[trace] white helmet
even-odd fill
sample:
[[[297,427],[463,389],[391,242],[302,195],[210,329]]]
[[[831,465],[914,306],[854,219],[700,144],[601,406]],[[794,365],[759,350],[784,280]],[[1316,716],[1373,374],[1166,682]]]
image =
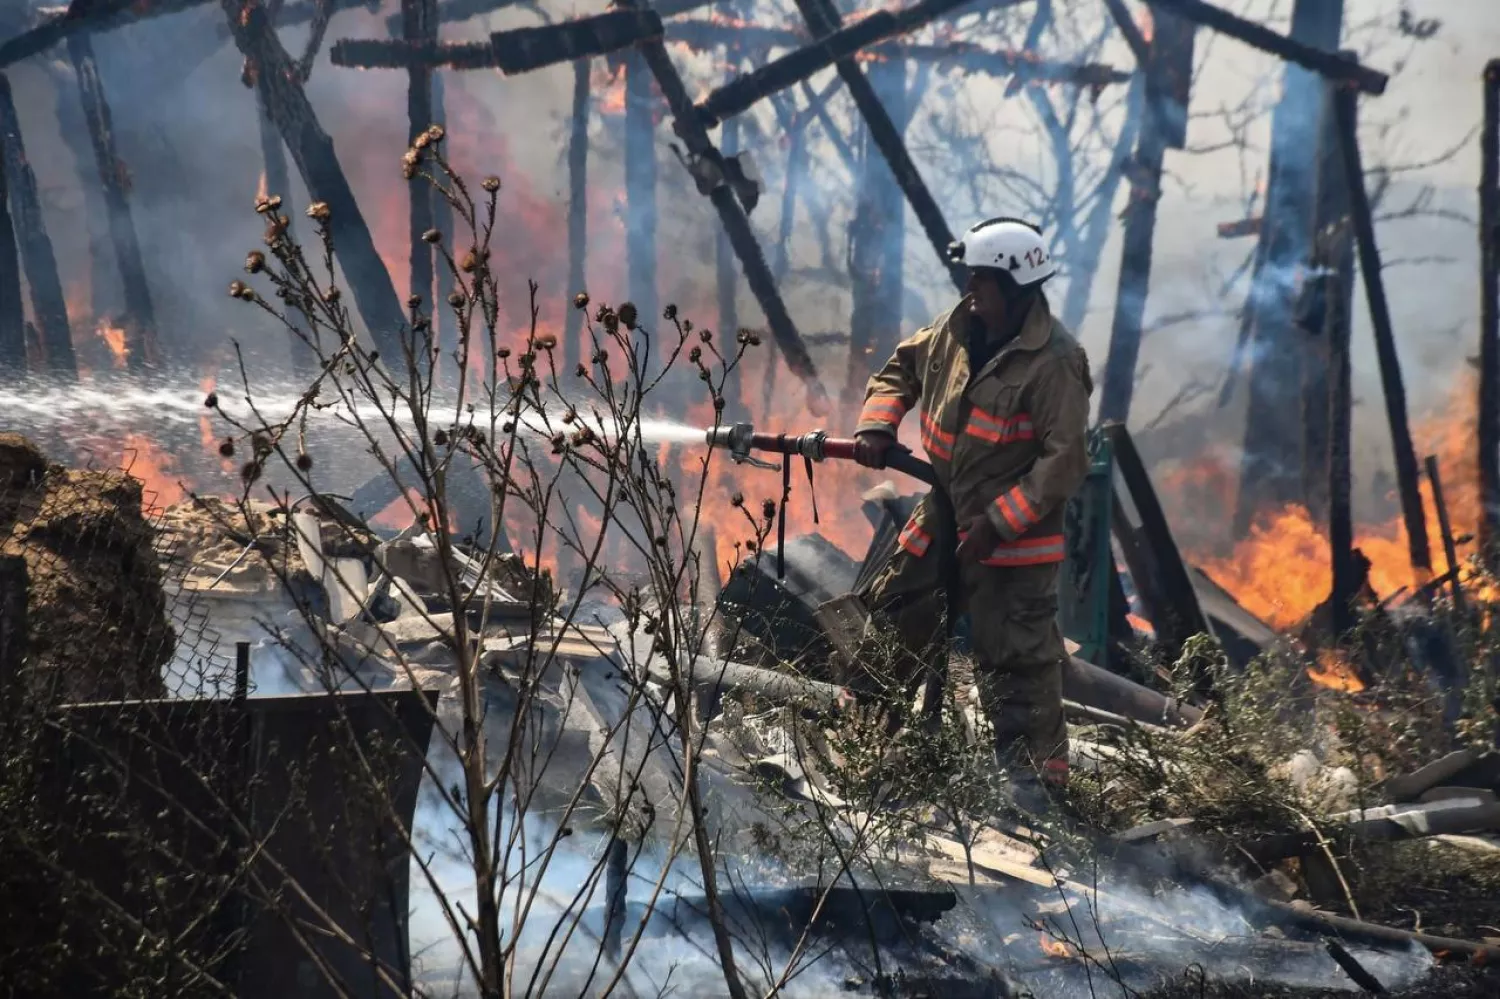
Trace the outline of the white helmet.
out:
[[[1002,217],[980,222],[969,229],[958,242],[949,245],[950,260],[971,268],[992,268],[1007,272],[1020,288],[1037,285],[1054,275],[1056,267],[1039,229],[1021,220]]]

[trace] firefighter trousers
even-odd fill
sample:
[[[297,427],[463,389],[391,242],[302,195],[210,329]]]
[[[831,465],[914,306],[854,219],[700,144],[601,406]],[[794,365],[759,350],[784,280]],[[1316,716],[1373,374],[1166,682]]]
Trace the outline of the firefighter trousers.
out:
[[[1059,564],[1001,567],[970,564],[960,567],[960,592],[954,606],[958,613],[967,612],[971,647],[982,709],[993,726],[996,752],[1004,766],[1057,785],[1067,778],[1067,733],[1062,704],[1062,681],[1066,653],[1057,620]],[[946,604],[939,557],[935,547],[921,558],[899,548],[862,595],[877,624],[886,624],[897,640],[894,655],[877,655],[875,661],[891,663],[889,688],[907,703],[943,647]],[[856,693],[871,693],[870,677],[862,676],[850,679]]]

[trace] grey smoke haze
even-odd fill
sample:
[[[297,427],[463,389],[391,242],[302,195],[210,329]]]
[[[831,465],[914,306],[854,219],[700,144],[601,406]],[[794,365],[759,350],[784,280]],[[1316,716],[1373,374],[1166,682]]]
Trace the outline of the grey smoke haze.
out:
[[[145,244],[164,337],[194,345],[206,364],[223,360],[231,336],[266,363],[285,356],[285,335],[221,293],[260,234],[250,206],[262,168],[255,100],[240,82],[241,57],[231,44],[216,41],[222,8],[212,3],[94,39],[113,107],[122,158],[133,174],[135,218]],[[1222,313],[1156,331],[1145,342],[1141,362],[1148,367],[1132,422],[1141,427],[1184,377],[1220,378],[1231,353],[1244,284],[1222,296],[1219,286],[1254,244],[1216,239],[1214,224],[1239,218],[1267,165],[1269,113],[1250,117],[1239,149],[1219,111],[1245,102],[1269,111],[1280,94],[1276,61],[1231,40],[1200,32],[1188,151],[1169,153],[1146,324],[1189,310]],[[1385,204],[1400,207],[1424,186],[1433,188],[1429,208],[1473,217],[1478,153],[1472,141],[1449,161],[1428,163],[1478,125],[1482,63],[1500,48],[1500,23],[1487,0],[1348,0],[1345,41],[1394,77],[1386,96],[1363,100],[1366,165],[1427,164],[1396,176]],[[455,156],[469,174],[495,169],[505,176],[509,225],[500,240],[518,261],[509,289],[522,316],[527,277],[541,280],[545,316],[558,317],[565,301],[566,116],[572,80],[567,66],[512,78],[489,72],[446,72]],[[1443,401],[1476,348],[1477,248],[1473,226],[1425,214],[1379,225],[1397,334],[1414,417]],[[1003,96],[1003,80],[936,72],[910,133],[912,149],[953,229],[962,230],[976,216],[1023,210],[1011,187],[957,166],[932,125],[954,106],[993,112],[987,167],[1008,167],[1049,190],[1056,178],[1028,101]],[[404,260],[405,198],[396,163],[405,142],[405,74],[335,68],[323,57],[307,88],[388,259]],[[62,141],[56,120],[77,102],[60,49],[12,71],[31,159],[36,163],[70,298],[88,319],[89,237],[100,238],[102,222],[79,184],[79,169],[95,184],[95,164]],[[842,226],[853,210],[853,185],[829,142],[815,141],[785,295],[803,332],[847,328],[850,305]],[[712,326],[717,221],[668,148],[672,135],[666,122],[658,125],[663,301],[675,301]],[[597,299],[624,298],[621,117],[596,115],[592,125],[589,286]],[[772,110],[764,105],[745,117],[742,139],[769,184],[753,220],[766,248],[774,242],[785,152]],[[907,325],[946,307],[953,293],[921,229],[907,212]],[[1099,367],[1106,351],[1119,261],[1119,225],[1113,225],[1079,334]],[[1065,41],[1043,41],[1047,56],[1096,58],[1129,69],[1132,57],[1114,37],[1095,52],[1081,49],[1099,35],[1086,24]],[[1356,394],[1378,406],[1378,384],[1362,292],[1356,293]],[[538,23],[530,12],[511,10],[442,27],[446,40],[477,39],[489,30]],[[1030,13],[1023,7],[963,36],[998,47],[1019,42]],[[721,82],[727,71],[718,55],[692,55],[672,48],[694,91]],[[384,16],[352,11],[337,14],[328,38],[384,36]],[[1414,44],[1389,30],[1404,2],[1416,17],[1443,21],[1436,39]],[[768,24],[796,24],[794,5],[781,0],[732,4],[735,13]],[[1380,419],[1357,420],[1364,466],[1388,463]],[[1252,0],[1234,7],[1284,27],[1290,0]],[[1101,100],[1100,130],[1118,131],[1124,88],[1114,88]],[[825,211],[833,227],[832,272],[825,272],[814,220]],[[818,353],[826,384],[837,386],[846,362],[836,348]],[[1238,438],[1238,404],[1208,421],[1227,441]],[[106,265],[93,297],[106,311],[119,292]],[[556,19],[589,13],[592,6],[553,1],[541,7]],[[842,94],[829,107],[849,135],[852,107]],[[741,322],[760,322],[754,299],[740,287]],[[306,29],[289,28],[282,39],[294,56],[302,50]],[[295,179],[288,200],[299,207],[307,197]]]

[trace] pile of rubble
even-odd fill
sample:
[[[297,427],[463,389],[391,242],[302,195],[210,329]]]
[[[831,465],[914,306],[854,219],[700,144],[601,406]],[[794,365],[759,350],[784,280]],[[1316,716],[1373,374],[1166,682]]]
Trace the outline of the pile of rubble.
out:
[[[29,692],[51,703],[158,697],[165,693],[160,666],[171,658],[177,638],[169,621],[154,528],[142,513],[142,483],[122,472],[66,469],[53,463],[24,436],[0,433],[0,556],[20,557],[25,563],[27,640],[24,657]]]

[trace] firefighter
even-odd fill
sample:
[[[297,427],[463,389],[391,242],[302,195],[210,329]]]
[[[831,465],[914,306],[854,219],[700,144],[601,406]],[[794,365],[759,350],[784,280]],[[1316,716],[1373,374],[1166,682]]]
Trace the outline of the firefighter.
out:
[[[902,343],[870,382],[856,432],[856,461],[880,469],[904,416],[915,409],[923,444],[951,506],[958,535],[955,606],[967,611],[982,708],[993,725],[996,752],[1018,798],[1045,805],[1047,789],[1067,782],[1067,736],[1062,704],[1062,676],[1066,654],[1057,622],[1059,568],[1064,556],[1063,518],[1066,501],[1085,479],[1089,464],[1086,434],[1092,385],[1085,351],[1052,315],[1041,287],[1056,269],[1039,229],[1018,219],[997,218],[978,223],[950,248],[951,258],[969,268],[966,293],[959,303]],[[929,493],[903,528],[894,557],[861,594],[872,611],[893,625],[904,649],[908,704],[916,677],[943,639],[944,607],[938,500]]]

